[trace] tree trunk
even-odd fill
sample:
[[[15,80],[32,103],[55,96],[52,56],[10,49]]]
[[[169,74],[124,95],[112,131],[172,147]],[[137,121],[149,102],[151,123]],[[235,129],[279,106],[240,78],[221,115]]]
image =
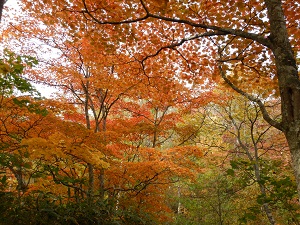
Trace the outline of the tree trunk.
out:
[[[93,199],[94,193],[94,167],[91,163],[87,163],[88,169],[88,189],[87,194],[88,202],[91,203]],[[91,125],[89,113],[89,82],[87,81],[85,85],[82,82],[82,86],[85,92],[84,110],[86,122],[86,127],[89,131],[91,129]]]
[[[182,212],[181,197],[181,189],[179,184],[177,187],[177,191],[178,203],[177,210],[177,214],[180,214]]]
[[[92,164],[88,163],[88,171],[89,175],[88,192],[88,202],[91,203],[93,199],[94,193],[94,168]]]
[[[237,144],[239,145],[236,147],[241,147],[245,152],[249,160],[253,166],[253,169],[255,177],[260,189],[260,193],[264,196],[267,196],[267,194],[265,186],[261,181],[261,169],[259,161],[259,149],[257,145],[258,141],[255,137],[255,130],[254,126],[257,119],[259,115],[259,111],[256,110],[256,119],[252,120],[248,120],[251,122],[251,132],[250,134],[252,142],[252,147],[247,147],[249,146],[247,142],[243,142],[241,138],[241,131],[242,127],[241,125],[247,121],[243,120],[242,119],[241,124],[238,125],[235,121],[231,114],[231,112],[229,112],[229,117],[233,125],[236,132]],[[276,223],[275,219],[268,203],[266,201],[263,205],[263,209],[271,225],[275,225]],[[254,154],[252,155],[250,151],[251,149],[254,150]],[[247,115],[248,117],[249,119],[249,115]]]
[[[105,186],[104,181],[104,169],[101,168],[100,171],[100,173],[98,177],[99,181],[99,196],[102,201],[104,200],[105,195],[104,184]]]
[[[261,182],[261,174],[258,162],[258,160],[255,160],[254,165],[255,176],[259,186],[261,194],[265,196],[267,195],[265,187]],[[271,211],[268,203],[264,203],[263,206],[263,208],[269,221],[271,225],[275,225],[276,224],[275,220]]]
[[[7,1],[3,0],[0,0],[0,20],[1,22],[2,14],[5,2]]]
[[[266,7],[267,7],[270,24],[270,30],[271,32],[269,38],[271,42],[271,49],[275,57],[275,62],[277,70],[278,83],[280,92],[282,112],[282,128],[288,142],[292,159],[293,167],[296,179],[299,198],[300,198],[300,83],[297,68],[295,57],[288,36],[284,14],[281,3],[281,0],[265,0]]]
[[[298,196],[300,200],[300,148],[299,133],[300,123],[299,125],[295,127],[295,126],[290,127],[290,130],[299,130],[297,131],[289,131],[286,133],[285,133],[288,143],[290,150],[292,160],[292,164],[294,172],[297,185]]]

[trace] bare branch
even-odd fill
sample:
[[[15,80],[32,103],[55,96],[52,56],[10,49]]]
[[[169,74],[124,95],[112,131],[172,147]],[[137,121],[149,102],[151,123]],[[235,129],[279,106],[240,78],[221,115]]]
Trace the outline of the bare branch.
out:
[[[150,58],[157,56],[160,52],[166,49],[171,49],[175,50],[175,48],[182,45],[186,42],[197,39],[203,37],[215,36],[220,35],[225,35],[225,33],[223,32],[214,31],[210,32],[206,32],[201,34],[196,34],[192,36],[185,38],[184,38],[179,41],[169,45],[164,46],[158,49],[154,54],[148,55],[140,61],[144,67],[144,61],[145,61]]]
[[[232,83],[227,77],[224,70],[223,70],[220,61],[218,66],[221,76],[228,85],[234,90],[248,99],[253,102],[257,103],[262,113],[264,119],[272,126],[282,131],[283,131],[283,129],[282,124],[277,122],[270,117],[269,113],[268,113],[264,104],[260,99],[253,96],[245,92]]]

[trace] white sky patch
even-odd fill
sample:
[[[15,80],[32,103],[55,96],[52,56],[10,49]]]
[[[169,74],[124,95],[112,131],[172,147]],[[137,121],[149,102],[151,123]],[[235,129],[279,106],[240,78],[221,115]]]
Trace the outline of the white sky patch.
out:
[[[59,91],[53,87],[47,86],[48,85],[38,84],[33,84],[33,85],[37,90],[40,94],[41,92],[42,97],[49,98],[53,98],[55,97],[55,93],[56,93]]]

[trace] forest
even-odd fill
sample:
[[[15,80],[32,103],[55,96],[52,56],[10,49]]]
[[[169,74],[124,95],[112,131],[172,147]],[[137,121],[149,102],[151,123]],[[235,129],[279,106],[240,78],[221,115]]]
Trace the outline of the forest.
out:
[[[0,2],[0,209],[0,225],[241,225],[300,225],[300,81],[299,77],[300,51],[300,0],[35,0],[8,0]]]

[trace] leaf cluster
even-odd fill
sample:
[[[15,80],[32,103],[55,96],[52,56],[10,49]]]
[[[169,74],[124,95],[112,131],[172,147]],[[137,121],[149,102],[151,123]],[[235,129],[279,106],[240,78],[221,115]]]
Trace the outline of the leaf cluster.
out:
[[[25,79],[22,75],[26,67],[32,67],[38,64],[36,59],[30,56],[22,56],[18,55],[7,49],[4,49],[2,58],[0,60],[0,77],[1,95],[10,95],[16,91],[20,91],[21,93],[28,92],[32,94],[39,94],[29,81]]]

